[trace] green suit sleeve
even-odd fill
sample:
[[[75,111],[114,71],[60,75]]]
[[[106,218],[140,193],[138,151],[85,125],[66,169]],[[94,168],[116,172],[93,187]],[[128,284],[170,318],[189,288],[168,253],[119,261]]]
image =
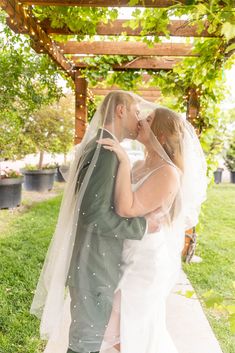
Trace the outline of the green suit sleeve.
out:
[[[146,227],[146,220],[144,217],[126,218],[121,217],[115,213],[114,202],[114,193],[115,183],[118,165],[118,161],[116,155],[112,152],[101,148],[98,159],[90,177],[86,190],[84,194],[81,206],[80,215],[82,218],[82,223],[88,227],[91,226],[96,227],[98,232],[103,236],[114,237],[124,239],[141,239],[145,233]],[[84,176],[86,172],[84,169]]]

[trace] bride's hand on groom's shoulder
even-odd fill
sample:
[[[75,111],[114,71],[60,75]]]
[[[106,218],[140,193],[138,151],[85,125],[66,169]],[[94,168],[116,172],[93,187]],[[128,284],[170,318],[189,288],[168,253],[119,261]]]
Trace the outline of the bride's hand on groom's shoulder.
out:
[[[129,166],[130,162],[129,158],[125,150],[120,144],[120,143],[110,138],[105,138],[95,141],[98,143],[104,146],[102,147],[115,153],[116,153],[118,159],[120,163],[127,163]]]

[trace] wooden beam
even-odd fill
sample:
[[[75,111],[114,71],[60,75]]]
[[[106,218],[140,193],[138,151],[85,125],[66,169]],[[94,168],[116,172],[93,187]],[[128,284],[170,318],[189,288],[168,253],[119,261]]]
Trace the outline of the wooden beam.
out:
[[[159,100],[162,96],[160,91],[145,91],[141,89],[135,92],[138,94],[146,100],[154,102]],[[90,89],[91,92],[95,95],[101,96],[105,96],[110,92],[117,89],[121,89],[117,87],[113,88],[107,88],[103,89],[95,88]]]
[[[181,20],[172,20],[168,26],[170,36],[189,37],[214,37],[214,34],[208,33],[207,29],[209,25],[205,20],[204,24],[204,30],[199,33],[199,25],[191,25],[189,21]],[[102,23],[98,24],[96,31],[98,35],[105,35],[118,36],[124,33],[128,36],[141,36],[142,27],[140,26],[135,29],[128,27],[124,27],[124,24],[128,22],[125,20],[115,20],[115,21],[105,24]],[[80,34],[82,31],[71,31],[68,26],[61,28],[52,28],[50,20],[46,19],[39,23],[46,33],[51,34],[71,35],[76,34]],[[165,34],[157,31],[150,31],[144,34],[146,35],[158,35],[165,36]]]
[[[136,91],[141,91],[145,92],[152,91],[160,92],[162,90],[158,87],[152,86],[147,86],[145,85],[149,80],[151,77],[150,75],[144,74],[143,75],[143,79],[144,77],[143,83],[136,86]],[[121,88],[117,85],[113,84],[112,86],[108,86],[108,87],[102,82],[98,82],[97,85],[92,89],[110,90],[118,90]]]
[[[170,70],[178,63],[182,61],[182,58],[176,57],[178,58],[168,57],[170,58],[162,57],[139,57],[130,62],[127,62],[120,65],[113,65],[113,70],[116,71],[128,69],[151,69],[155,70],[159,69],[164,70]],[[90,66],[86,64],[85,62],[84,64],[84,57],[78,59],[78,57],[74,56],[71,59],[74,63],[77,68],[85,68]]]
[[[29,5],[52,6],[70,6],[91,7],[130,7],[129,0],[20,0],[21,3]],[[135,6],[136,7],[162,8],[167,7],[178,4],[185,4],[190,3],[190,1],[184,0],[139,0]]]
[[[84,135],[86,130],[87,116],[87,108],[86,104],[87,94],[87,82],[85,78],[81,77],[79,70],[75,72],[75,134],[74,143],[76,144],[80,143]]]
[[[108,55],[114,55],[153,56],[197,56],[199,55],[192,53],[193,45],[189,44],[177,43],[158,43],[153,46],[155,47],[150,47],[146,44],[141,42],[107,42],[109,41],[83,42],[70,41],[65,43],[58,43],[62,51],[66,54],[85,54]]]
[[[74,69],[71,62],[65,57],[60,49],[55,42],[51,40],[49,36],[44,32],[37,22],[36,18],[32,14],[29,9],[22,6],[20,2],[13,0],[1,0],[1,6],[7,13],[10,17],[10,22],[14,31],[15,27],[20,28],[24,28],[28,33],[33,43],[33,47],[40,53],[44,52],[48,54],[55,62],[73,78],[75,70]]]
[[[93,90],[107,91],[112,91],[120,89],[117,85],[108,86],[108,87],[103,85],[103,83],[99,84],[98,84],[94,87],[89,89],[92,91]],[[157,87],[146,87],[138,86],[137,89],[138,92],[142,91],[145,95],[149,92],[160,93],[161,91],[161,89]]]
[[[136,93],[144,97],[148,96],[149,97],[160,97],[161,93],[161,91],[150,87],[149,89],[145,89],[145,90],[141,88]],[[107,87],[103,88],[92,88],[90,89],[93,94],[105,96],[106,95],[111,91],[113,91],[119,89],[118,87]]]
[[[120,65],[116,65],[114,66],[114,70],[125,69],[150,69],[157,70],[155,69],[171,70],[178,63],[182,61],[182,58],[167,58],[163,57],[159,58],[154,58],[148,57],[150,58],[138,58],[129,63],[125,63]]]

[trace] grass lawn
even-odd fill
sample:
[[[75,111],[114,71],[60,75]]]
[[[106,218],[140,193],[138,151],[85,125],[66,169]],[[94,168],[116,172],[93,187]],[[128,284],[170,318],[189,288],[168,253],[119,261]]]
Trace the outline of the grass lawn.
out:
[[[39,321],[33,316],[29,314],[29,308],[32,300],[33,294],[49,242],[54,230],[61,200],[61,195],[54,198],[31,206],[22,213],[9,214],[6,210],[0,211],[0,295],[1,299],[0,314],[0,353],[41,353],[43,349],[43,343],[39,338]],[[235,185],[216,185],[209,191],[207,205],[203,220],[204,228],[200,235],[197,254],[203,258],[203,263],[184,266],[186,272],[199,295],[212,288],[228,297],[234,296],[231,283],[235,278],[235,241],[234,237],[235,221],[234,217],[235,211]],[[211,310],[206,310],[210,322],[220,342],[224,353],[234,353],[235,341],[228,328],[228,324],[225,318]],[[7,224],[3,221],[8,217]]]
[[[1,299],[0,318],[0,353],[38,353],[43,351],[43,342],[39,340],[39,320],[33,316],[29,314],[29,308],[32,300],[33,294],[49,242],[50,238],[53,233],[55,227],[61,196],[58,196],[50,200],[34,205],[23,214],[10,215],[10,221],[4,229],[4,233],[0,233],[0,295]],[[3,214],[7,215],[7,210],[2,210]]]
[[[208,199],[205,204],[205,208],[202,220],[202,229],[198,238],[198,242],[196,254],[203,258],[203,262],[183,266],[198,296],[211,289],[226,297],[235,299],[234,287],[232,286],[232,282],[235,281],[235,185],[229,184],[214,185],[208,192]],[[205,309],[206,314],[224,353],[235,353],[235,337],[230,333],[228,321],[225,316],[214,310],[210,309]],[[234,305],[234,301],[230,303]]]

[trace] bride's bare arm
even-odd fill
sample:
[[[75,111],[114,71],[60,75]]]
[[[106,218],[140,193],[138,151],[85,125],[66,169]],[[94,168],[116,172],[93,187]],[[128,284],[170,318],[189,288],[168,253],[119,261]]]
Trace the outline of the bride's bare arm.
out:
[[[115,194],[115,205],[116,211],[120,216],[127,217],[136,217],[145,215],[158,209],[163,211],[167,206],[171,205],[175,197],[179,183],[178,173],[175,168],[167,164],[162,167],[151,174],[135,192],[132,191],[131,186],[130,172],[127,172],[128,168],[124,163],[120,163],[117,176]]]
[[[134,193],[132,192],[131,177],[131,168],[129,160],[127,161],[121,161],[119,164],[116,180],[115,187],[115,198],[114,196],[115,204],[115,210],[120,216],[125,217],[131,217],[130,211],[133,205],[133,199]]]
[[[118,147],[111,139],[104,139],[99,142],[105,144],[104,148],[108,149],[115,152],[120,162],[117,174],[115,188],[115,209],[118,214],[123,217],[132,217],[143,216],[158,209],[163,208],[172,203],[175,197],[179,184],[179,175],[176,169],[172,166],[166,164],[151,174],[135,192],[132,191],[131,180],[131,169],[128,157],[120,145]]]

